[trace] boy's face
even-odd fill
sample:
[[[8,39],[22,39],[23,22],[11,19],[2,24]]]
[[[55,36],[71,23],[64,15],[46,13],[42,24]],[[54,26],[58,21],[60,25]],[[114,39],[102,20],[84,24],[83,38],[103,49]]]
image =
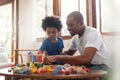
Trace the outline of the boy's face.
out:
[[[47,35],[50,40],[56,40],[57,37],[59,32],[58,33],[58,29],[53,27],[47,27],[46,30]]]

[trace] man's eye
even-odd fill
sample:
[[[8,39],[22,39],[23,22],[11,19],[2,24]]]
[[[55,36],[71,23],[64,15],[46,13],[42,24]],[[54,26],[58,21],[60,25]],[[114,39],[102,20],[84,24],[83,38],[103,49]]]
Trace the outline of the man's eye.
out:
[[[74,25],[69,25],[67,26],[72,27]]]
[[[50,34],[50,32],[47,32],[47,34]]]

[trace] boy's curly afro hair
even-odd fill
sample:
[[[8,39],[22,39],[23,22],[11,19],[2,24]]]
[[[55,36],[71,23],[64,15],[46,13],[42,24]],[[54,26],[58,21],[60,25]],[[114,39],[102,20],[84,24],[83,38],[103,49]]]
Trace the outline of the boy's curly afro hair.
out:
[[[56,29],[60,32],[62,28],[62,24],[60,19],[58,18],[60,17],[52,16],[49,16],[45,17],[42,21],[42,27],[45,32],[46,30],[46,28],[49,27],[53,27],[58,28]]]

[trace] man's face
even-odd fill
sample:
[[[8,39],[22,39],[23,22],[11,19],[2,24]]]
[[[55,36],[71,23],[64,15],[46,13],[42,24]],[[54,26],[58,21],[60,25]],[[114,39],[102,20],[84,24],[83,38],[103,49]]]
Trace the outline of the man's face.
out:
[[[73,17],[69,17],[69,19],[68,17],[66,21],[67,27],[67,28],[69,31],[72,37],[73,36],[77,34],[79,34],[80,30],[81,32],[82,27],[80,22],[75,21]]]

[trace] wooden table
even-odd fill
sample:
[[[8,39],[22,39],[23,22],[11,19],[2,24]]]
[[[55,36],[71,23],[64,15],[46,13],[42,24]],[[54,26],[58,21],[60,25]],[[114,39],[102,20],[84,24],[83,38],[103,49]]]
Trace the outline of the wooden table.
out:
[[[0,76],[5,76],[5,80],[11,80],[11,77],[14,77],[15,79],[16,80],[19,78],[26,79],[24,78],[37,79],[42,79],[40,80],[47,79],[51,79],[56,80],[57,79],[61,80],[68,79],[74,79],[72,80],[77,79],[90,78],[92,80],[99,80],[99,77],[105,76],[107,73],[106,71],[100,70],[91,70],[86,74],[74,74],[66,75],[62,74],[60,75],[46,74],[48,75],[44,74],[29,74],[31,75],[21,74],[13,73],[12,71],[10,72],[7,71],[11,69],[9,68],[3,68],[5,69],[0,69]]]

